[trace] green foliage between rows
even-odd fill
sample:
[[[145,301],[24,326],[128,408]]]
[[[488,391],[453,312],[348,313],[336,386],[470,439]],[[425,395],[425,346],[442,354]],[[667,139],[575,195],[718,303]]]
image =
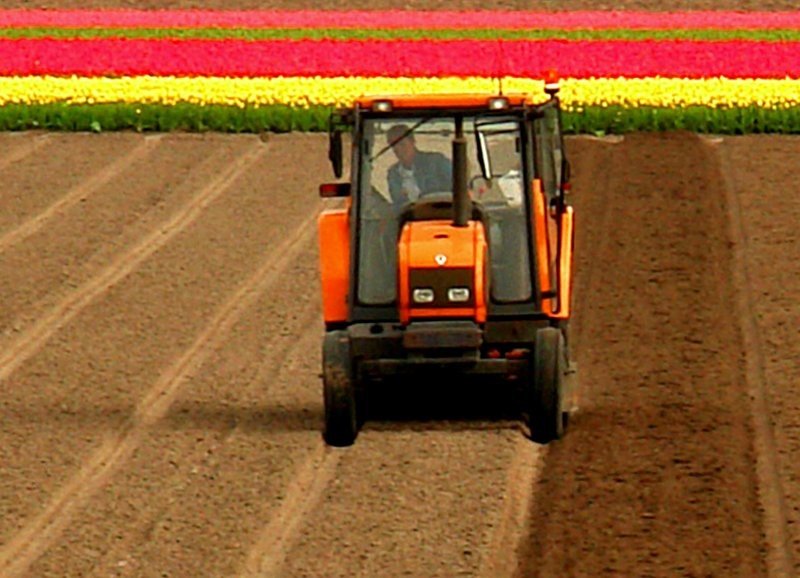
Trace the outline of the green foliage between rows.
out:
[[[672,40],[725,41],[743,40],[762,42],[800,41],[800,30],[791,29],[589,29],[403,29],[269,28],[0,28],[0,38],[15,39],[19,38],[90,39],[119,38],[144,39],[177,39],[244,40],[251,41],[289,39],[294,40],[440,40],[468,39],[485,40],[499,39],[508,40],[629,40],[633,41],[652,40]]]
[[[181,104],[171,106],[123,104],[83,105],[51,104],[47,105],[0,105],[0,130],[13,131],[37,129],[98,132],[123,130],[167,132],[171,131],[247,133],[305,131],[325,131],[332,107],[295,108],[279,105],[259,107],[205,106]],[[686,130],[701,133],[730,134],[765,133],[800,134],[800,108],[774,110],[755,108],[718,109],[703,107],[691,107],[682,109],[601,107],[591,107],[578,111],[565,111],[563,117],[564,131],[569,134],[620,134],[637,131]]]
[[[156,131],[160,132],[179,131],[201,132],[206,131],[240,133],[307,131],[318,131],[326,127],[331,107],[319,107],[301,109],[280,105],[242,108],[222,105],[204,106],[180,103],[175,105],[116,104],[73,105],[65,104],[30,105],[10,105],[0,106],[0,130],[9,131],[36,129],[95,132],[125,130],[144,132]]]

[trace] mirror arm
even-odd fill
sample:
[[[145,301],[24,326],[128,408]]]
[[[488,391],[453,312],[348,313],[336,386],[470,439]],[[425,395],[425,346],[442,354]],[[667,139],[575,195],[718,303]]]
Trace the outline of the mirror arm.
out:
[[[483,177],[488,181],[490,181],[492,177],[491,165],[485,134],[483,133],[476,127],[475,131],[476,139],[476,145],[479,164]]]

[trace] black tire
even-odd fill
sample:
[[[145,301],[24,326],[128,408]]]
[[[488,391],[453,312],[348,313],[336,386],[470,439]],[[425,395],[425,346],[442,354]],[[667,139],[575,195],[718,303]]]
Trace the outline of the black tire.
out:
[[[547,327],[537,331],[531,371],[528,387],[527,406],[527,423],[532,441],[545,444],[563,437],[566,426],[564,415],[564,374],[566,367],[564,339],[563,333],[559,329]]]
[[[356,390],[348,334],[344,331],[333,331],[326,334],[323,345],[323,379],[325,414],[324,432],[323,436],[328,446],[345,447],[353,444],[358,434],[358,414]]]

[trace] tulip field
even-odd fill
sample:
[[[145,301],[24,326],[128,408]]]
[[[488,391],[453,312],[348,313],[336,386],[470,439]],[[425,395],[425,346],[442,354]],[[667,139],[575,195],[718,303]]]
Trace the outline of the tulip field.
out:
[[[0,129],[38,128],[96,130],[131,128],[142,131],[179,129],[247,132],[325,129],[329,111],[367,93],[455,93],[475,91],[525,92],[544,97],[542,78],[553,70],[560,78],[567,131],[596,134],[672,129],[735,134],[757,132],[800,133],[800,19],[797,12],[591,12],[441,12],[433,17],[415,11],[272,11],[0,10]]]
[[[676,0],[404,0],[402,12],[385,0],[6,0],[0,18],[0,578],[511,578],[700,577],[787,578],[800,575],[800,181],[800,11],[793,0],[700,0],[692,3]],[[509,392],[462,382],[456,374],[404,381],[370,390],[370,416],[352,448],[332,448],[323,443],[322,315],[317,224],[320,212],[343,201],[319,198],[319,184],[336,181],[328,156],[329,111],[367,93],[527,92],[544,97],[544,78],[555,72],[559,78],[572,185],[566,195],[576,214],[573,308],[568,346],[579,367],[579,406],[563,439],[543,447],[528,440]]]

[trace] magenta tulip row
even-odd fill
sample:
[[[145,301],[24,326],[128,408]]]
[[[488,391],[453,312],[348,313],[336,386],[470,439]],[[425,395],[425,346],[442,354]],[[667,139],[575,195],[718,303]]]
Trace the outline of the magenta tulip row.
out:
[[[421,12],[417,11],[221,11],[199,10],[164,11],[126,10],[94,10],[78,11],[56,10],[0,10],[0,28],[12,27],[119,28],[133,27],[152,28],[344,28],[367,29],[377,28],[442,29],[641,29],[793,29],[800,27],[800,11],[774,12],[700,11],[678,12],[581,11],[568,12],[458,11]]]

